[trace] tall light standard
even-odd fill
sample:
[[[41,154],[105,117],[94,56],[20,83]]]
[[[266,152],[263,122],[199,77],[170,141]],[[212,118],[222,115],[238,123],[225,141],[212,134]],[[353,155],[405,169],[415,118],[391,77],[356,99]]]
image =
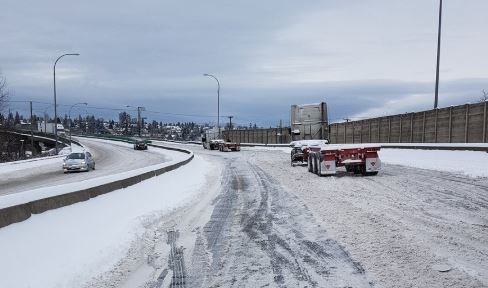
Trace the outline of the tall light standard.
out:
[[[215,79],[216,80],[218,85],[217,94],[218,98],[217,105],[218,110],[217,113],[217,121],[218,131],[218,135],[219,139],[221,137],[220,134],[221,134],[219,122],[220,118],[219,109],[220,111],[219,107],[220,95],[219,97],[220,91],[220,83],[218,79],[214,75],[208,74],[203,74],[203,76],[211,77]]]
[[[437,54],[436,76],[435,96],[434,109],[437,109],[438,105],[438,101],[439,81],[439,77],[440,59],[441,39],[442,18],[442,0],[440,0],[439,15],[438,33]]]
[[[55,121],[54,125],[55,141],[55,148],[56,156],[58,153],[58,143],[57,124],[57,108],[56,89],[56,65],[57,63],[62,57],[67,56],[78,56],[81,54],[75,53],[66,53],[68,54],[64,54],[58,57],[54,64],[53,73],[54,77],[54,101]]]
[[[72,151],[72,144],[71,140],[72,132],[71,134],[72,130],[71,131],[72,123],[71,118],[70,116],[72,108],[77,105],[85,105],[85,106],[89,104],[85,102],[79,102],[81,103],[76,103],[71,106],[69,110],[69,125],[70,125],[69,129],[70,139],[69,137],[70,145],[70,151]]]

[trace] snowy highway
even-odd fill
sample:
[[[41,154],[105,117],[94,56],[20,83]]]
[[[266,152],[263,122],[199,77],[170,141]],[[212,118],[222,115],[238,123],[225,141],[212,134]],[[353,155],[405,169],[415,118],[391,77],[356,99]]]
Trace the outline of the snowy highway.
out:
[[[96,171],[63,174],[62,167],[62,158],[56,158],[3,166],[0,169],[0,195],[5,195],[33,189],[75,182],[118,173],[152,165],[164,162],[168,160],[160,150],[156,148],[150,148],[146,151],[134,151],[131,144],[116,142],[109,142],[102,140],[83,138],[79,138],[78,140],[92,153],[96,162]]]
[[[288,149],[245,148],[240,152],[225,153],[206,150],[196,145],[174,145],[195,151],[195,159],[183,167],[119,191],[94,198],[89,201],[37,215],[26,221],[0,229],[0,270],[8,276],[0,278],[0,286],[28,287],[36,284],[42,287],[171,287],[206,287],[488,287],[488,281],[488,189],[488,177],[472,178],[462,173],[423,169],[398,165],[398,158],[390,160],[405,150],[389,150],[384,153],[384,167],[378,176],[364,177],[341,172],[334,177],[320,177],[306,172],[306,167],[290,167]],[[482,163],[488,156],[480,152],[477,156]],[[411,153],[410,162],[414,162],[415,153]],[[45,231],[40,239],[37,231]],[[29,273],[29,279],[22,278],[25,273]],[[39,238],[34,244],[28,239]]]

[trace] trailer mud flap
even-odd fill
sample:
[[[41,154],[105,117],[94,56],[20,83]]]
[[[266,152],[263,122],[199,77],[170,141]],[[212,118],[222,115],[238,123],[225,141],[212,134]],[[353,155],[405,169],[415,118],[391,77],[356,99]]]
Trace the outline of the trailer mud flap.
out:
[[[320,162],[320,175],[332,175],[336,173],[335,156],[336,155],[327,154],[323,156],[325,158],[321,161]]]
[[[366,158],[366,171],[367,173],[372,172],[376,172],[380,170],[381,168],[381,162],[379,158]]]

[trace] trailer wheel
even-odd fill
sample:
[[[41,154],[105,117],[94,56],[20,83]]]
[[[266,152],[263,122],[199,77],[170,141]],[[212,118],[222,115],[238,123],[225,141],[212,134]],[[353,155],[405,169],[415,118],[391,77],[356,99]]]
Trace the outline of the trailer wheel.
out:
[[[360,174],[364,173],[363,172],[363,168],[362,170],[363,165],[357,165],[353,166],[353,171],[355,175]],[[364,170],[365,172],[365,169]]]
[[[366,166],[365,164],[363,165],[357,166],[358,170],[358,172],[364,176],[365,176],[369,173],[366,172]]]
[[[316,160],[315,154],[312,154],[311,165],[312,171],[310,172],[315,173],[316,169],[316,163],[315,158]]]
[[[318,166],[318,158],[316,154],[314,158],[313,173],[317,174]]]
[[[321,163],[320,158],[319,156],[316,174],[320,177],[322,176],[321,169]]]

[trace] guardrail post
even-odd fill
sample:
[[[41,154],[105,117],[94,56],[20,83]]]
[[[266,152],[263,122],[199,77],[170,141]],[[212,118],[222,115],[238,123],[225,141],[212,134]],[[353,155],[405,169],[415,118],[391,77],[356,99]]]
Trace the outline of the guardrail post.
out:
[[[468,134],[469,124],[469,104],[466,104],[466,107],[465,112],[466,110],[465,117],[465,143],[468,143],[468,136],[469,132]]]

